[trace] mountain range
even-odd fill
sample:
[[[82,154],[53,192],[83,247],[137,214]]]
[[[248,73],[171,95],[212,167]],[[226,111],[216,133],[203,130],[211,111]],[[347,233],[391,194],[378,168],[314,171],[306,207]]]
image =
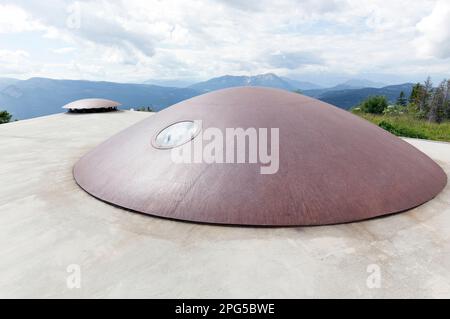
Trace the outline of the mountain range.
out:
[[[30,80],[18,81],[0,90],[0,109],[4,109],[13,114],[14,118],[20,119],[24,119],[57,113],[62,112],[62,106],[75,100],[93,97],[111,99],[122,103],[122,108],[127,109],[134,107],[145,107],[149,106],[156,110],[160,110],[166,107],[199,94],[197,91],[187,88],[179,88],[140,84],[128,84],[108,82],[99,82],[72,80],[58,80],[43,78],[31,78]]]
[[[140,84],[86,81],[78,80],[59,80],[44,78],[33,78],[26,80],[20,80],[8,78],[0,78],[0,110],[4,109],[13,114],[15,119],[25,119],[62,112],[61,106],[78,99],[94,97],[111,99],[122,103],[122,108],[125,109],[150,106],[157,111],[183,100],[208,92],[220,89],[241,86],[259,86],[277,88],[291,91],[300,90],[304,94],[324,101],[342,108],[347,109],[357,105],[369,95],[385,95],[393,103],[402,90],[408,96],[412,89],[412,83],[388,86],[365,80],[351,80],[330,88],[323,88],[312,83],[290,79],[272,74],[264,74],[255,76],[224,76],[212,79],[185,87],[176,87],[148,84]],[[158,83],[156,80],[148,83]]]
[[[293,80],[288,78],[280,77],[271,73],[252,76],[235,76],[227,75],[211,79],[207,81],[198,83],[189,87],[203,93],[226,88],[244,86],[261,86],[282,89],[291,91],[299,89],[303,90],[320,89],[321,87],[312,83]]]
[[[7,87],[14,84],[19,81],[19,80],[11,78],[0,78],[0,91],[1,91]]]
[[[377,95],[386,96],[389,102],[394,103],[397,99],[402,91],[404,92],[407,97],[411,94],[414,83],[406,83],[403,84],[387,86],[380,88],[370,88],[348,89],[343,89],[341,90],[333,88],[328,90],[323,90],[318,94],[317,90],[304,91],[303,94],[307,95],[337,106],[344,109],[349,109],[359,104],[368,97]]]

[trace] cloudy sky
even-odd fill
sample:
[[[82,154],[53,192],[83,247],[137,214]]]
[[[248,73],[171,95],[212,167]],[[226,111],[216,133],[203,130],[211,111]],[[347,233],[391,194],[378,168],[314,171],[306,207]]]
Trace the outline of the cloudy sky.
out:
[[[450,0],[244,0],[197,0],[182,1],[160,0],[73,1],[67,0],[0,0],[0,77],[28,78],[35,76],[61,78],[135,82],[153,79],[199,80],[226,74],[249,75],[269,72],[324,84],[331,84],[347,78],[366,78],[387,83],[421,80],[429,74],[437,81],[444,77],[450,77]]]

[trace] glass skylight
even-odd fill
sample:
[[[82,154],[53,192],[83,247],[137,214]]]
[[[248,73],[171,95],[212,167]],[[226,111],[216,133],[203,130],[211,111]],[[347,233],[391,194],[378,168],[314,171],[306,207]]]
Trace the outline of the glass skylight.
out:
[[[166,128],[159,133],[155,139],[154,143],[156,147],[166,149],[174,148],[182,145],[191,140],[195,137],[198,132],[200,128],[196,122],[192,121],[182,121],[174,124]]]

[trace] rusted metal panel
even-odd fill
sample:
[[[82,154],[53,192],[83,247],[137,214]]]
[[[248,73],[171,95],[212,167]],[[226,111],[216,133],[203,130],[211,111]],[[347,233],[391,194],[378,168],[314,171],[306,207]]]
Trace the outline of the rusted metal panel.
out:
[[[110,203],[145,214],[188,221],[221,224],[274,226],[317,225],[351,222],[409,210],[435,197],[447,184],[447,177],[441,168],[427,156],[409,144],[374,125],[348,112],[314,99],[297,94],[273,89],[247,87],[221,90],[187,100],[164,110],[114,136],[84,156],[74,167],[74,176],[80,186],[95,197]],[[260,175],[260,163],[232,164],[205,163],[175,164],[171,158],[171,150],[156,148],[151,143],[158,133],[174,123],[188,120],[202,120],[203,129],[214,127],[223,130],[227,128],[279,128],[279,171],[274,175]]]

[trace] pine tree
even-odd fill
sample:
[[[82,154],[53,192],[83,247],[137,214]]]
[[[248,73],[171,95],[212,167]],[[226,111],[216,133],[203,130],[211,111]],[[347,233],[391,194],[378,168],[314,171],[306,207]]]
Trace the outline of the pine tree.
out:
[[[450,119],[450,80],[447,80],[446,83],[446,89],[444,102],[445,116],[448,119]]]
[[[404,92],[405,91],[401,91],[396,104],[401,106],[405,106],[407,105],[407,101],[406,96]]]
[[[429,112],[428,117],[429,121],[433,122],[440,123],[444,120],[445,116],[446,91],[447,89],[447,81],[442,81],[438,87],[433,92],[429,108]]]
[[[418,83],[413,86],[409,99],[408,112],[417,116],[421,117],[425,117],[425,115],[420,109],[421,102],[423,99],[424,94],[425,96],[425,90],[423,85],[419,83]]]
[[[431,100],[433,92],[433,85],[430,77],[429,76],[425,82],[424,81],[423,89],[420,95],[419,108],[420,112],[426,117],[429,117],[430,105]]]
[[[424,85],[418,83],[413,87],[410,98],[410,103],[412,103],[416,104],[417,107],[419,107],[423,104],[426,99],[426,92],[427,90]]]
[[[409,100],[409,103],[417,105],[419,104],[419,98],[421,89],[421,85],[422,84],[418,83],[413,86]]]

